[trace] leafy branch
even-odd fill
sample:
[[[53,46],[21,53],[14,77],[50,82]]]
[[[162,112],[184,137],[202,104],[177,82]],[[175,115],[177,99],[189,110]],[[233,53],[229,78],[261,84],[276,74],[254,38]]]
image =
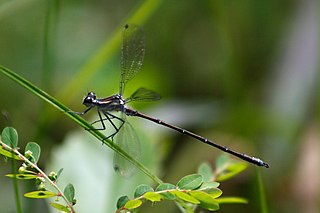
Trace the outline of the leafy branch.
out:
[[[247,164],[233,160],[225,156],[220,156],[216,163],[216,168],[215,172],[207,162],[200,165],[196,174],[188,175],[180,179],[176,185],[168,183],[160,183],[154,190],[150,185],[143,184],[137,187],[131,200],[128,196],[123,196],[118,199],[116,213],[136,211],[145,201],[156,203],[167,200],[176,202],[183,212],[193,213],[197,207],[201,207],[210,211],[216,211],[220,209],[220,204],[225,203],[247,203],[246,199],[235,197],[225,197],[221,198],[222,192],[219,188],[220,183],[216,182],[228,179],[242,172],[247,166]],[[34,142],[28,142],[23,155],[19,150],[18,143],[18,135],[15,129],[11,127],[7,127],[2,131],[0,143],[0,154],[6,157],[23,162],[18,170],[18,174],[7,174],[6,177],[22,180],[27,180],[34,179],[38,186],[38,190],[25,193],[24,197],[39,199],[57,197],[56,201],[58,201],[60,196],[65,202],[65,205],[52,201],[51,206],[63,212],[74,213],[74,205],[76,204],[74,188],[72,184],[68,184],[62,191],[56,183],[62,172],[62,168],[56,173],[51,171],[48,175],[39,168],[37,164],[40,157],[41,150],[39,145]],[[53,187],[56,192],[47,188],[48,185]]]
[[[57,209],[64,212],[73,213],[75,212],[74,207],[75,203],[75,191],[73,185],[69,184],[65,187],[63,192],[57,185],[57,181],[60,176],[62,172],[62,168],[56,173],[51,171],[48,175],[37,166],[37,163],[40,157],[41,150],[39,145],[34,142],[30,142],[26,144],[24,155],[19,151],[18,142],[18,136],[17,132],[14,128],[10,127],[5,127],[2,132],[0,143],[0,154],[6,157],[21,161],[23,162],[21,166],[18,171],[18,174],[6,174],[7,177],[13,178],[21,180],[27,180],[34,179],[38,186],[38,190],[30,192],[24,194],[25,197],[38,199],[54,197],[61,197],[65,201],[66,205],[61,204],[56,202],[51,203],[52,206]],[[46,182],[56,190],[56,193],[46,188]]]
[[[165,183],[160,184],[154,189],[150,186],[145,184],[139,185],[135,190],[133,198],[131,199],[127,196],[123,196],[118,199],[117,206],[117,213],[126,212],[133,212],[142,205],[144,201],[148,201],[154,204],[165,200],[174,201],[184,208],[188,212],[193,212],[198,206],[211,211],[216,211],[220,209],[220,204],[227,203],[239,203],[243,204],[247,203],[247,200],[239,197],[226,197],[220,198],[222,191],[218,188],[220,184],[214,180],[219,180],[221,181],[226,180],[242,172],[247,166],[247,164],[232,160],[225,156],[220,156],[217,161],[217,167],[215,171],[213,171],[208,163],[204,163],[199,166],[197,174],[188,175],[180,179],[176,185]]]

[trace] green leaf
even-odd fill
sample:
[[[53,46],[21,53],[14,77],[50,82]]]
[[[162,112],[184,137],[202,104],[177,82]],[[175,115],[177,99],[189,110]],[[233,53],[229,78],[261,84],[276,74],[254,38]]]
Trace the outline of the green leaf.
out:
[[[218,201],[219,204],[223,204],[228,203],[228,204],[232,203],[247,204],[248,202],[248,200],[243,198],[237,197],[225,197],[221,198],[217,198],[216,201]]]
[[[142,205],[142,201],[140,200],[130,200],[125,204],[124,208],[129,209],[135,209]]]
[[[57,173],[57,180],[59,178],[62,173],[63,169],[62,167]]]
[[[53,197],[57,196],[57,194],[51,191],[32,191],[34,192],[29,192],[24,194],[25,197],[32,198],[46,198]]]
[[[171,192],[171,193],[175,195],[179,198],[185,201],[195,204],[199,204],[201,202],[198,200],[186,193],[178,190],[176,190]]]
[[[206,190],[206,193],[210,194],[213,198],[216,198],[222,195],[222,191],[220,189],[216,188],[211,188],[213,189]]]
[[[198,200],[204,202],[213,202],[215,201],[213,197],[209,194],[205,192],[198,190],[193,190],[195,191],[190,191],[189,194],[194,197]]]
[[[36,179],[38,176],[34,174],[8,174],[5,176],[12,178],[20,179],[23,180]]]
[[[175,195],[170,193],[171,192],[165,192],[161,193],[162,197],[167,200],[175,200],[176,198],[176,196]]]
[[[229,161],[230,162],[226,162],[226,163],[222,170],[221,169],[217,175],[216,181],[224,181],[231,178],[232,177],[240,173],[248,167],[249,166],[245,163],[241,162]]]
[[[190,190],[198,188],[202,183],[203,181],[203,176],[199,174],[192,174],[184,177],[178,182],[177,186],[181,189]]]
[[[196,190],[194,191],[190,191],[189,194],[195,198],[200,201],[200,203],[199,205],[203,208],[207,209],[211,211],[214,211],[219,209],[219,204],[211,195],[204,192],[202,191]]]
[[[10,127],[5,127],[2,132],[1,137],[2,141],[7,145],[12,148],[16,148],[18,144],[18,136],[17,132],[14,128]]]
[[[70,203],[73,203],[74,202],[75,190],[72,184],[69,183],[65,188],[64,190],[64,194],[67,199]]]
[[[12,152],[5,149],[3,148],[5,147],[0,146],[0,154],[9,158],[12,158],[16,160],[21,160],[16,154]]]
[[[144,184],[139,185],[136,189],[134,194],[134,198],[135,198],[139,197],[143,195],[147,192],[152,192],[154,191],[152,187],[148,185]]]
[[[162,191],[174,189],[176,188],[176,186],[172,184],[168,183],[163,183],[159,185],[158,186],[155,191]]]
[[[162,194],[162,197],[168,200],[175,200],[176,198],[176,196],[175,195],[165,191],[169,190],[176,189],[176,186],[172,184],[168,183],[163,183],[161,184],[157,187],[155,191],[162,191],[161,196]]]
[[[204,182],[199,189],[199,190],[206,191],[211,189],[216,188],[220,185],[220,183],[212,181],[213,182]]]
[[[217,158],[216,163],[217,170],[218,169],[224,168],[225,165],[228,164],[229,160],[230,162],[230,158],[226,155],[221,155]]]
[[[161,201],[162,197],[161,195],[155,192],[146,192],[143,196],[144,198],[152,202],[157,202]]]
[[[51,206],[60,211],[61,211],[65,212],[70,213],[70,212],[69,208],[65,206],[58,203],[53,203],[55,202],[49,204],[51,205]]]
[[[117,209],[119,209],[123,207],[129,200],[128,196],[123,196],[119,198],[117,202]]]
[[[205,209],[208,209],[210,211],[216,211],[220,209],[219,203],[218,202],[206,203],[202,203],[202,202],[198,205],[201,207]]]
[[[32,158],[30,159],[32,163],[35,163],[35,165],[38,161],[40,156],[41,150],[40,146],[36,143],[34,142],[30,142],[26,145],[25,152],[25,156],[29,159],[27,156],[27,153],[30,152],[32,153]]]
[[[203,177],[203,181],[207,182],[211,181],[211,180],[213,176],[213,172],[211,167],[209,163],[205,162],[206,163],[202,163],[199,167],[198,170],[198,174],[202,175]]]

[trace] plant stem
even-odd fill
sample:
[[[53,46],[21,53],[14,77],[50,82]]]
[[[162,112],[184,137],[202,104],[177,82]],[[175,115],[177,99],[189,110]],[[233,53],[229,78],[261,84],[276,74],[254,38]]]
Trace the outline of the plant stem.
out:
[[[16,205],[16,209],[17,213],[21,213],[22,211],[20,198],[19,193],[20,195],[19,190],[17,178],[16,180],[14,177],[13,182],[15,195]],[[12,169],[12,173],[16,173],[14,172],[17,171],[16,166],[17,168],[16,161],[12,159],[9,161],[11,161]],[[0,142],[2,143],[1,140]],[[13,153],[12,154],[13,156]]]
[[[258,187],[258,191],[260,202],[260,212],[264,213],[268,213],[266,198],[264,189],[263,184],[262,178],[260,172],[260,170],[256,169],[256,177],[258,184],[257,183]]]
[[[72,212],[76,212],[75,211],[73,208],[73,204],[69,202],[67,198],[65,196],[63,192],[56,184],[56,183],[51,180],[50,179],[38,166],[30,161],[16,149],[13,148],[9,146],[1,141],[0,142],[1,146],[2,146],[7,149],[8,149],[13,153],[14,153],[24,162],[28,165],[32,165],[30,166],[35,169],[38,173],[39,174],[48,181],[50,185],[51,185],[57,190],[59,195],[64,199],[68,206],[71,210]]]

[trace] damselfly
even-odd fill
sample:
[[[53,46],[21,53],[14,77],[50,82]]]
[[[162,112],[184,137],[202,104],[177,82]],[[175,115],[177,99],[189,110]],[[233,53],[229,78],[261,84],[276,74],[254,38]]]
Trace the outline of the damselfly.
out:
[[[187,130],[165,122],[159,119],[149,116],[134,109],[128,107],[127,103],[134,101],[156,100],[160,99],[160,95],[150,90],[143,88],[137,89],[129,98],[125,99],[123,97],[126,83],[136,76],[142,65],[145,53],[144,38],[143,30],[138,26],[131,24],[125,24],[122,34],[121,63],[120,88],[119,94],[113,95],[106,98],[98,99],[94,92],[89,92],[82,102],[87,108],[85,111],[77,114],[83,115],[93,108],[96,108],[100,119],[92,123],[94,124],[100,122],[102,126],[101,130],[107,129],[106,128],[104,121],[108,121],[114,129],[114,132],[107,137],[113,139],[114,136],[121,135],[116,141],[118,145],[127,151],[130,155],[138,157],[140,152],[136,137],[131,126],[126,124],[125,116],[134,116],[146,119],[153,122],[164,126],[194,138],[200,141],[237,157],[250,163],[269,168],[268,164],[258,158],[254,157],[234,151],[222,145],[216,143],[208,139]],[[114,160],[114,169],[124,176],[130,175],[130,169],[127,161],[120,156],[116,154]],[[116,112],[121,112],[120,116],[115,115]],[[129,129],[128,133],[122,129]],[[127,140],[123,139],[127,133]],[[119,125],[118,125],[113,121],[118,121]]]

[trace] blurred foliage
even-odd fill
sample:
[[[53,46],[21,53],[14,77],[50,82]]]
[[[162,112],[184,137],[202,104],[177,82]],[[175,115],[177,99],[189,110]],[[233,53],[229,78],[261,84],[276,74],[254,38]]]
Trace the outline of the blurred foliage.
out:
[[[315,1],[253,1],[197,1],[187,0],[177,3],[170,1],[113,1],[74,1],[0,0],[0,63],[23,76],[69,106],[73,110],[81,111],[81,100],[88,90],[94,91],[101,97],[116,93],[119,79],[120,27],[127,22],[133,22],[143,27],[146,35],[146,54],[142,71],[127,85],[126,96],[142,85],[161,94],[163,98],[159,103],[133,105],[138,109],[167,121],[181,126],[242,152],[259,156],[270,164],[270,169],[261,171],[265,187],[266,201],[270,212],[314,212],[318,209],[319,183],[315,177],[319,177],[319,171],[315,168],[319,163],[319,84],[319,4]],[[39,141],[42,148],[42,156],[48,156],[42,161],[49,161],[55,154],[56,147],[62,146],[71,131],[77,127],[61,113],[49,108],[39,99],[0,74],[1,114],[0,129],[10,125],[15,126],[23,137],[18,139],[23,143],[28,139]],[[143,146],[142,151],[155,158],[152,162],[163,163],[156,169],[166,182],[176,182],[179,178],[193,171],[204,159],[213,162],[219,152],[193,140],[144,121],[132,122],[139,133]],[[222,212],[260,212],[256,178],[253,172],[247,172],[235,181],[229,181],[222,189],[225,193],[247,198],[250,205],[222,207]],[[2,199],[5,208],[9,208],[14,196],[9,197],[11,187],[2,176],[0,180]],[[30,212],[43,212],[44,204],[26,202],[25,207]],[[92,137],[82,142],[90,144],[96,142]],[[170,205],[164,205],[162,212],[169,212]],[[1,163],[1,172],[8,169]],[[309,182],[302,185],[307,176]],[[9,213],[15,210],[3,209]],[[103,154],[106,149],[100,148]],[[88,134],[81,129],[83,135]]]

